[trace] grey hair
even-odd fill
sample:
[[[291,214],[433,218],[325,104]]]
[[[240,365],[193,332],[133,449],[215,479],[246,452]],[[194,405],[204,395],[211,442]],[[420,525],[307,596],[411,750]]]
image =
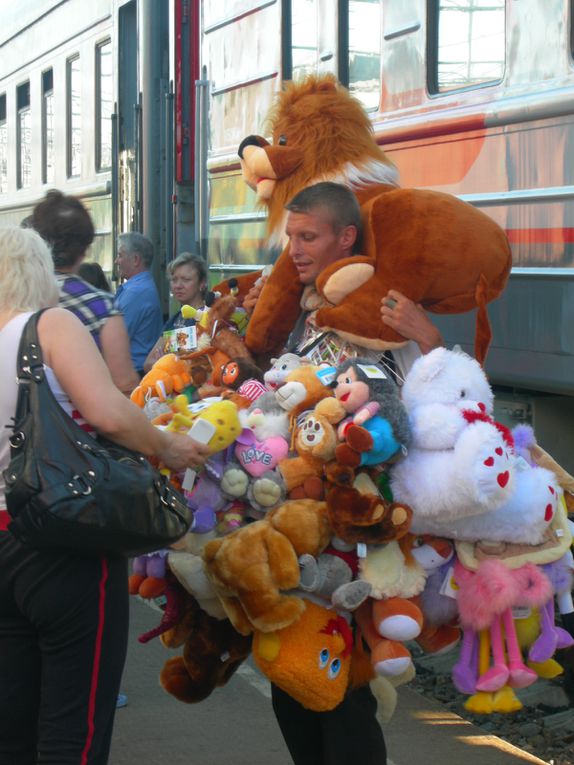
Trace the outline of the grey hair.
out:
[[[127,232],[119,235],[118,240],[119,247],[123,246],[128,253],[136,254],[140,256],[145,266],[149,269],[153,260],[154,254],[154,249],[151,240],[146,236],[137,232]]]
[[[57,305],[59,298],[59,290],[54,273],[54,264],[49,246],[35,230],[29,228],[25,229],[13,226],[0,229],[0,306],[17,311],[35,311],[41,308]]]

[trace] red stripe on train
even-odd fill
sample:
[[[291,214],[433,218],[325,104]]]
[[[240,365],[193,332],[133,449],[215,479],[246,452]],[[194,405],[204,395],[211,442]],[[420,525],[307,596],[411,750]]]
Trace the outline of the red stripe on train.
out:
[[[515,229],[507,229],[506,232],[508,239],[511,244],[538,244],[550,243],[555,244],[574,243],[574,228],[570,227],[564,228],[537,228]]]

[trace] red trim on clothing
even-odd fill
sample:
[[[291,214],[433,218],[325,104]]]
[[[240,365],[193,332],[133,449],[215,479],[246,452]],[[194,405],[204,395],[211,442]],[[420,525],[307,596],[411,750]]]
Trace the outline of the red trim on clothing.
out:
[[[105,601],[106,593],[105,588],[108,577],[108,564],[106,559],[102,557],[101,561],[102,565],[102,573],[99,585],[98,614],[98,623],[95,646],[94,660],[89,698],[87,723],[88,727],[88,733],[84,749],[81,758],[81,765],[86,765],[89,751],[93,740],[95,728],[94,722],[101,656],[105,618]]]
[[[8,525],[11,519],[9,513],[5,510],[0,510],[0,531],[8,531]]]

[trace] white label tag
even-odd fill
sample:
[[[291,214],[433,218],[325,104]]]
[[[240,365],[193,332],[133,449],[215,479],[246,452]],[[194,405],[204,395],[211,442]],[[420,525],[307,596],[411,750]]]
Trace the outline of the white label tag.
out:
[[[523,620],[529,618],[531,614],[531,608],[524,606],[512,606],[512,615],[515,620]]]
[[[361,542],[357,543],[357,555],[358,557],[363,559],[367,557],[367,546],[364,542]]]
[[[517,456],[514,461],[514,466],[518,471],[523,472],[531,469],[531,467],[525,459],[521,456]]]
[[[196,476],[196,471],[191,468],[186,469],[182,483],[182,489],[186,491],[192,491]]]
[[[367,377],[371,379],[387,379],[387,376],[383,370],[378,366],[374,364],[357,364],[357,367],[362,370]]]
[[[457,598],[458,588],[454,579],[454,567],[450,566],[448,570],[439,591],[441,595],[455,599]]]

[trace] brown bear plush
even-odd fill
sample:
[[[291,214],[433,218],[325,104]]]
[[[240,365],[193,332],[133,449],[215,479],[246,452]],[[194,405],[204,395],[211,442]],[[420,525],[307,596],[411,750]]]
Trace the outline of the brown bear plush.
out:
[[[241,635],[234,630],[228,619],[219,620],[210,616],[200,608],[197,602],[189,593],[185,593],[185,612],[179,623],[161,636],[162,643],[169,648],[178,648],[183,646],[183,655],[169,659],[165,664],[160,674],[160,685],[169,693],[179,700],[188,703],[196,703],[208,697],[215,688],[225,685],[251,651],[251,638]]]
[[[501,294],[511,269],[511,254],[504,231],[488,216],[452,195],[432,191],[398,188],[393,165],[375,141],[370,121],[360,102],[339,85],[332,75],[322,75],[291,83],[280,93],[269,117],[274,144],[257,135],[245,138],[239,149],[244,178],[268,209],[270,240],[282,241],[286,203],[303,188],[321,180],[330,180],[347,184],[356,194],[362,209],[364,233],[362,256],[338,261],[320,275],[317,286],[325,303],[315,316],[320,329],[335,331],[340,337],[377,351],[403,346],[406,340],[381,321],[380,302],[390,288],[399,291],[431,312],[458,313],[478,307],[474,353],[480,361],[484,358],[491,336],[485,304]],[[276,352],[282,347],[298,316],[302,287],[287,248],[280,256],[259,297],[248,328],[246,343],[255,355]]]
[[[347,412],[335,397],[328,397],[319,402],[311,414],[306,417],[298,431],[295,440],[297,456],[285,458],[279,462],[278,466],[290,498],[296,498],[295,491],[306,492],[300,496],[322,499],[323,476],[325,464],[334,459],[337,442],[337,434],[333,425],[341,421]]]
[[[352,544],[360,543],[381,544],[402,538],[409,530],[413,512],[407,505],[390,502],[382,498],[366,472],[361,472],[356,476],[351,468],[332,462],[326,468],[327,481],[331,484],[326,497],[329,521],[335,535],[345,542]]]
[[[298,558],[305,553],[317,557],[329,543],[331,536],[326,504],[309,499],[289,501],[269,512],[265,518],[250,524],[225,537],[209,541],[204,548],[203,555],[207,576],[211,581],[233,626],[244,636],[256,630],[267,632],[284,628],[296,620],[304,609],[304,603],[299,597],[282,593],[298,586],[300,578]]]

